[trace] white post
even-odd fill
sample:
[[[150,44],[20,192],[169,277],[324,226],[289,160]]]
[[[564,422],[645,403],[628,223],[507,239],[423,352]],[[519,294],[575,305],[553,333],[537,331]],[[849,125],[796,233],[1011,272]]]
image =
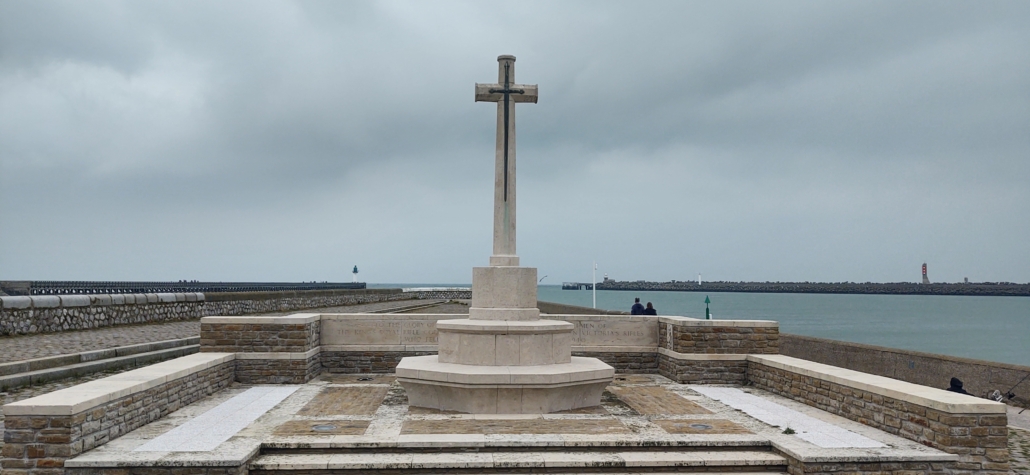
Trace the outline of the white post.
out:
[[[593,303],[593,308],[597,309],[596,308],[596,273],[597,267],[595,260],[593,264],[592,281]]]

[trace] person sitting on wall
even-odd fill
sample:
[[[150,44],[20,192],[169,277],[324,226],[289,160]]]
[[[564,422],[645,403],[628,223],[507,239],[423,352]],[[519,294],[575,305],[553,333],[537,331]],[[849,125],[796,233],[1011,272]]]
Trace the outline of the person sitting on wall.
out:
[[[963,389],[963,382],[956,377],[952,377],[950,381],[950,387],[946,390],[948,391],[963,394],[972,395]]]
[[[644,315],[644,308],[641,304],[639,298],[635,298],[635,303],[632,305],[630,315]]]
[[[650,315],[657,316],[657,312],[655,308],[653,307],[651,302],[646,303],[646,307],[643,311],[643,315]]]

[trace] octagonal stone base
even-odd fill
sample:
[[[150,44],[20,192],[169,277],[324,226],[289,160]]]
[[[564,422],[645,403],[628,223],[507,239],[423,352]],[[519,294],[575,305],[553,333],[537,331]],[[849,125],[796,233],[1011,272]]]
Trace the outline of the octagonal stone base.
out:
[[[570,363],[533,366],[483,366],[440,363],[436,355],[404,358],[396,368],[397,379],[405,389],[411,406],[478,414],[534,414],[555,412],[599,405],[602,393],[614,376],[614,368],[594,358],[572,357]]]

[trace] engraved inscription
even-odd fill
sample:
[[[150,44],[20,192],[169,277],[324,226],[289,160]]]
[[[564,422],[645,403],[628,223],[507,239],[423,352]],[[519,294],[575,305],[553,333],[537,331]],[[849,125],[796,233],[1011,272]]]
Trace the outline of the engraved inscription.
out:
[[[579,320],[569,319],[568,321],[576,325],[573,335],[573,346],[657,346],[657,329],[656,322],[605,320]]]
[[[433,345],[437,344],[436,322],[431,320],[335,320],[323,322],[322,335],[322,344],[329,345]]]

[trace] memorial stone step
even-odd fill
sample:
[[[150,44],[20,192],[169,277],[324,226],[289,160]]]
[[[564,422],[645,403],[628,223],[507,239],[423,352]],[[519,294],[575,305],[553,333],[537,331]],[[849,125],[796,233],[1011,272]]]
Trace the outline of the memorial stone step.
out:
[[[755,474],[786,473],[787,460],[782,456],[766,451],[607,451],[543,451],[392,453],[375,452],[355,453],[282,453],[261,455],[249,464],[250,475],[285,475],[302,473],[306,475],[321,471],[353,473],[384,470],[409,474],[456,472],[472,474],[530,472],[538,470],[554,473],[663,473],[718,473]]]

